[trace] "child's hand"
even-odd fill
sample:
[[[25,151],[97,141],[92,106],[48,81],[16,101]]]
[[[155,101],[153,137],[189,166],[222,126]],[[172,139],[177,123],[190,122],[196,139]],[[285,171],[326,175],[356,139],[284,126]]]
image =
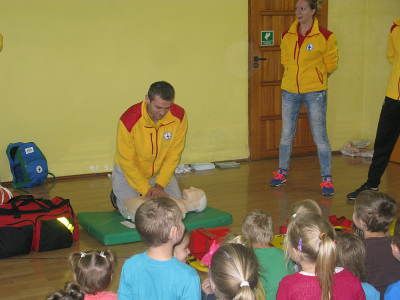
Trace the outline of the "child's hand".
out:
[[[207,294],[211,294],[214,292],[211,289],[210,279],[208,278],[204,280],[201,285],[202,291]]]

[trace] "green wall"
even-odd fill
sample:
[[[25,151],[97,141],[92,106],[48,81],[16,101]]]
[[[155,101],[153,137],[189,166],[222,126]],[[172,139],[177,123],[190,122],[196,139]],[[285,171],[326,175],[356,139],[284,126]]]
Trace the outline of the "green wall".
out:
[[[48,158],[50,169],[57,176],[71,175],[107,171],[112,168],[117,120],[129,106],[143,100],[152,81],[167,80],[176,88],[176,103],[184,107],[187,112],[189,123],[186,146],[182,158],[183,163],[247,158],[249,154],[248,142],[247,75],[248,0],[0,0],[0,31],[4,37],[4,45],[0,55],[0,150],[0,172],[2,181],[12,180],[5,152],[6,146],[12,142],[35,141]],[[329,84],[328,129],[332,150],[338,150],[349,140],[363,138],[373,139],[390,69],[385,57],[389,29],[393,21],[399,17],[400,5],[399,0],[329,0],[329,29],[334,32],[339,42],[339,69],[331,76]]]

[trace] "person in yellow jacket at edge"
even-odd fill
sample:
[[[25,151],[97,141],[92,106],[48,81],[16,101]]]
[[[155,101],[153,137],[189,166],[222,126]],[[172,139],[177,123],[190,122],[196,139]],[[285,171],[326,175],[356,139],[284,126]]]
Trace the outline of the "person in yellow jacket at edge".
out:
[[[182,198],[178,184],[173,174],[180,160],[185,143],[186,132],[188,124],[185,110],[174,103],[175,92],[172,85],[164,81],[159,81],[151,85],[144,101],[131,106],[121,117],[118,122],[117,137],[117,147],[114,159],[114,166],[112,174],[113,182],[113,189],[110,196],[113,206],[117,208],[125,218],[130,219],[123,205],[125,200],[142,195],[150,198],[167,197]]]
[[[270,183],[271,186],[276,187],[286,182],[293,142],[297,127],[297,121],[303,102],[306,107],[314,140],[317,146],[322,178],[322,195],[334,195],[334,187],[332,183],[331,166],[332,162],[331,151],[326,129],[327,87],[327,77],[337,69],[338,56],[337,51],[337,42],[333,33],[320,26],[316,17],[321,8],[321,0],[298,0],[295,7],[296,19],[289,29],[282,34],[281,51],[281,62],[285,69],[281,84],[282,94],[282,129],[279,152],[279,168]]]
[[[400,134],[400,47],[400,19],[395,21],[390,30],[387,52],[387,58],[392,67],[389,77],[386,92],[386,96],[383,103],[378,124],[374,146],[374,152],[371,164],[369,168],[368,177],[367,181],[359,188],[353,192],[348,194],[347,198],[354,201],[358,194],[365,190],[377,190],[382,176],[390,160],[391,155]]]

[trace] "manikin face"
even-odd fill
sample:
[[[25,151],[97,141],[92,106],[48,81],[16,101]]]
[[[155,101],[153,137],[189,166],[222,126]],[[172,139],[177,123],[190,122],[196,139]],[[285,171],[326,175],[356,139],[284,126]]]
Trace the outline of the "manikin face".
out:
[[[170,109],[172,105],[173,101],[168,101],[161,98],[160,96],[156,95],[152,102],[150,99],[146,94],[147,111],[150,117],[154,123],[156,123],[160,120],[167,114]]]
[[[174,255],[179,261],[184,262],[185,262],[187,257],[190,255],[189,244],[189,236],[185,236],[187,237],[184,237],[182,242],[177,246],[174,249],[173,257]]]
[[[314,13],[315,13],[315,9],[311,9],[307,1],[305,0],[298,0],[296,6],[295,11],[297,19],[298,19],[299,23],[304,24],[309,23],[307,22],[312,22]]]
[[[192,187],[188,188],[190,189],[184,189],[182,192],[183,197],[189,201],[190,202],[196,202],[200,200],[204,195],[204,191],[203,190]]]

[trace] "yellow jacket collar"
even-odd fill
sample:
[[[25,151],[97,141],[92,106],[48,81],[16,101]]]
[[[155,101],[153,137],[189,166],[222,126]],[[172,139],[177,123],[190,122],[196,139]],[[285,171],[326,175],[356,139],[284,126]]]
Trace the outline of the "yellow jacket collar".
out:
[[[319,28],[319,26],[318,19],[314,17],[314,21],[311,32],[310,32],[309,36],[318,34],[320,33]],[[297,26],[298,28],[299,21],[296,19],[294,23],[291,26],[289,30],[289,34],[290,33],[297,35],[298,35]]]

